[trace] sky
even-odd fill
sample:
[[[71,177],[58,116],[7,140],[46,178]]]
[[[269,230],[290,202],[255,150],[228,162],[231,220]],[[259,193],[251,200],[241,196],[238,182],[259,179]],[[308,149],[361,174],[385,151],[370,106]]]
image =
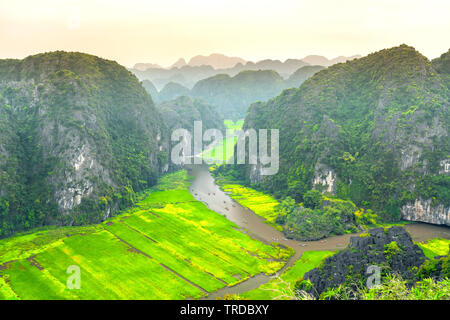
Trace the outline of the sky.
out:
[[[247,60],[302,58],[307,55],[316,54],[332,58],[342,55],[366,54],[405,43],[414,47],[430,59],[437,57],[450,48],[450,0],[339,0],[126,0],[0,0],[0,58],[22,58],[35,53],[59,50],[85,52],[116,61],[129,68],[138,62],[148,62],[169,66],[182,56],[187,60],[195,55],[217,53],[241,57]]]

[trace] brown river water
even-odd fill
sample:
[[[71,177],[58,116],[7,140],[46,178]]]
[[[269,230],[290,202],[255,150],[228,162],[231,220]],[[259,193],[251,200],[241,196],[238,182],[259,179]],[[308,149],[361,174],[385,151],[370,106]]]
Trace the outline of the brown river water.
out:
[[[232,199],[216,184],[214,179],[206,165],[187,165],[186,168],[193,178],[192,183],[189,189],[194,198],[206,204],[208,208],[218,213],[223,215],[238,226],[242,232],[246,233],[253,238],[257,239],[265,243],[277,242],[283,245],[291,247],[295,252],[285,265],[279,272],[279,275],[287,268],[293,265],[301,256],[305,251],[318,250],[337,250],[345,248],[349,243],[350,237],[357,234],[348,234],[337,236],[333,236],[322,240],[312,241],[299,241],[285,238],[283,234],[264,222],[264,219],[248,209],[243,207],[238,203]],[[413,241],[419,242],[438,237],[450,239],[450,227],[433,225],[422,223],[413,223],[415,224],[406,225],[405,229],[411,234]],[[222,297],[226,294],[239,294],[257,288],[261,285],[269,281],[273,276],[259,274],[231,287],[226,287],[209,294],[205,299],[214,299]]]

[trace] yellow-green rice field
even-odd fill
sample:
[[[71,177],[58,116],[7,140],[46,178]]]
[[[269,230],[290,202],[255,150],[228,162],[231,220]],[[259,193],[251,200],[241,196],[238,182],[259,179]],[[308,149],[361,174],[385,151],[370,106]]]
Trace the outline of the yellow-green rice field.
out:
[[[0,299],[175,299],[198,298],[225,286],[233,285],[259,273],[271,274],[280,269],[292,252],[277,245],[266,245],[237,230],[235,225],[224,217],[210,210],[202,203],[194,199],[187,189],[189,183],[185,170],[164,177],[157,187],[145,193],[136,206],[98,225],[79,227],[50,228],[7,239],[0,240]],[[67,282],[71,274],[67,273],[69,266],[78,266],[80,270],[80,289],[68,289]]]

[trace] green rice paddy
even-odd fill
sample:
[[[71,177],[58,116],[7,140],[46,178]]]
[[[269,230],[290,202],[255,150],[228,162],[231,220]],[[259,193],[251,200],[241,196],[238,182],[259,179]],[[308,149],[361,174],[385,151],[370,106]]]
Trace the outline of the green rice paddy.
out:
[[[222,216],[210,210],[202,203],[195,200],[186,188],[189,184],[186,171],[180,171],[164,177],[154,189],[144,193],[136,206],[98,225],[79,227],[54,228],[0,240],[0,299],[176,299],[199,298],[223,287],[233,285],[259,273],[272,274],[281,268],[292,253],[291,249],[283,249],[276,244],[266,245],[237,230],[237,226]],[[81,289],[69,289],[66,284],[69,276],[67,268],[74,265],[80,267]]]
[[[230,183],[226,180],[218,181],[218,182],[223,190],[233,199],[238,202],[241,206],[245,207],[251,210],[256,214],[264,218],[266,223],[278,230],[281,231],[282,227],[278,224],[275,223],[277,215],[275,208],[279,203],[274,197],[268,194],[258,191],[254,189],[237,184]]]
[[[321,261],[335,253],[334,251],[307,251],[302,256],[292,267],[288,269],[279,277],[275,277],[267,283],[256,289],[240,294],[240,298],[254,300],[290,299],[294,294],[294,290],[295,284],[298,280],[302,279],[305,273],[317,267]]]
[[[434,238],[435,239],[431,239],[426,242],[417,243],[418,246],[422,249],[424,253],[427,258],[432,259],[436,256],[441,256],[450,254],[449,253],[449,251],[450,239]]]
[[[224,136],[224,140],[212,148],[203,152],[202,157],[205,161],[211,162],[211,164],[216,163],[216,164],[225,162],[230,158],[234,156],[234,146],[237,141],[237,137],[227,138]],[[224,120],[224,124],[227,129],[231,131],[232,134],[237,130],[241,129],[244,123],[244,120],[239,120],[235,122],[231,120]]]

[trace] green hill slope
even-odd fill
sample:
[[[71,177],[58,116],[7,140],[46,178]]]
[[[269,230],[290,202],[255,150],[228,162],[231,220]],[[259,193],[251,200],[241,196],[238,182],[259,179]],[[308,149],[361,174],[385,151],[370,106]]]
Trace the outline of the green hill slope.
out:
[[[47,224],[76,224],[88,222],[97,222],[109,216],[113,212],[132,203],[135,192],[154,184],[159,174],[168,167],[166,163],[161,163],[162,154],[167,151],[167,131],[149,96],[134,75],[115,62],[80,53],[70,53],[58,51],[28,57],[23,60],[0,60],[0,237],[17,231]]]
[[[243,71],[233,77],[223,74],[218,75],[197,82],[191,91],[191,95],[203,99],[207,102],[215,106],[224,119],[231,119],[235,120],[242,119],[245,115],[250,104],[257,101],[263,101],[271,98],[278,94],[285,86],[283,79],[275,71],[267,70],[260,70],[258,71]]]
[[[448,133],[450,120],[447,80],[436,71],[429,60],[411,47],[401,46],[380,51],[359,59],[335,65],[319,72],[296,89],[285,90],[282,94],[266,103],[257,103],[251,106],[245,122],[244,128],[275,128],[280,130],[280,171],[276,176],[262,177],[257,170],[246,169],[247,178],[279,196],[291,195],[300,203],[305,192],[314,187],[324,192],[333,193],[342,198],[354,201],[357,205],[376,210],[386,219],[395,220],[401,218],[450,225],[450,180],[448,168],[450,150]]]
[[[225,128],[220,116],[212,106],[199,99],[194,99],[186,96],[182,96],[173,100],[164,102],[157,106],[162,115],[165,122],[171,130],[182,128],[186,129],[193,134],[194,121],[202,121],[203,130],[214,128],[221,130],[223,133]]]

